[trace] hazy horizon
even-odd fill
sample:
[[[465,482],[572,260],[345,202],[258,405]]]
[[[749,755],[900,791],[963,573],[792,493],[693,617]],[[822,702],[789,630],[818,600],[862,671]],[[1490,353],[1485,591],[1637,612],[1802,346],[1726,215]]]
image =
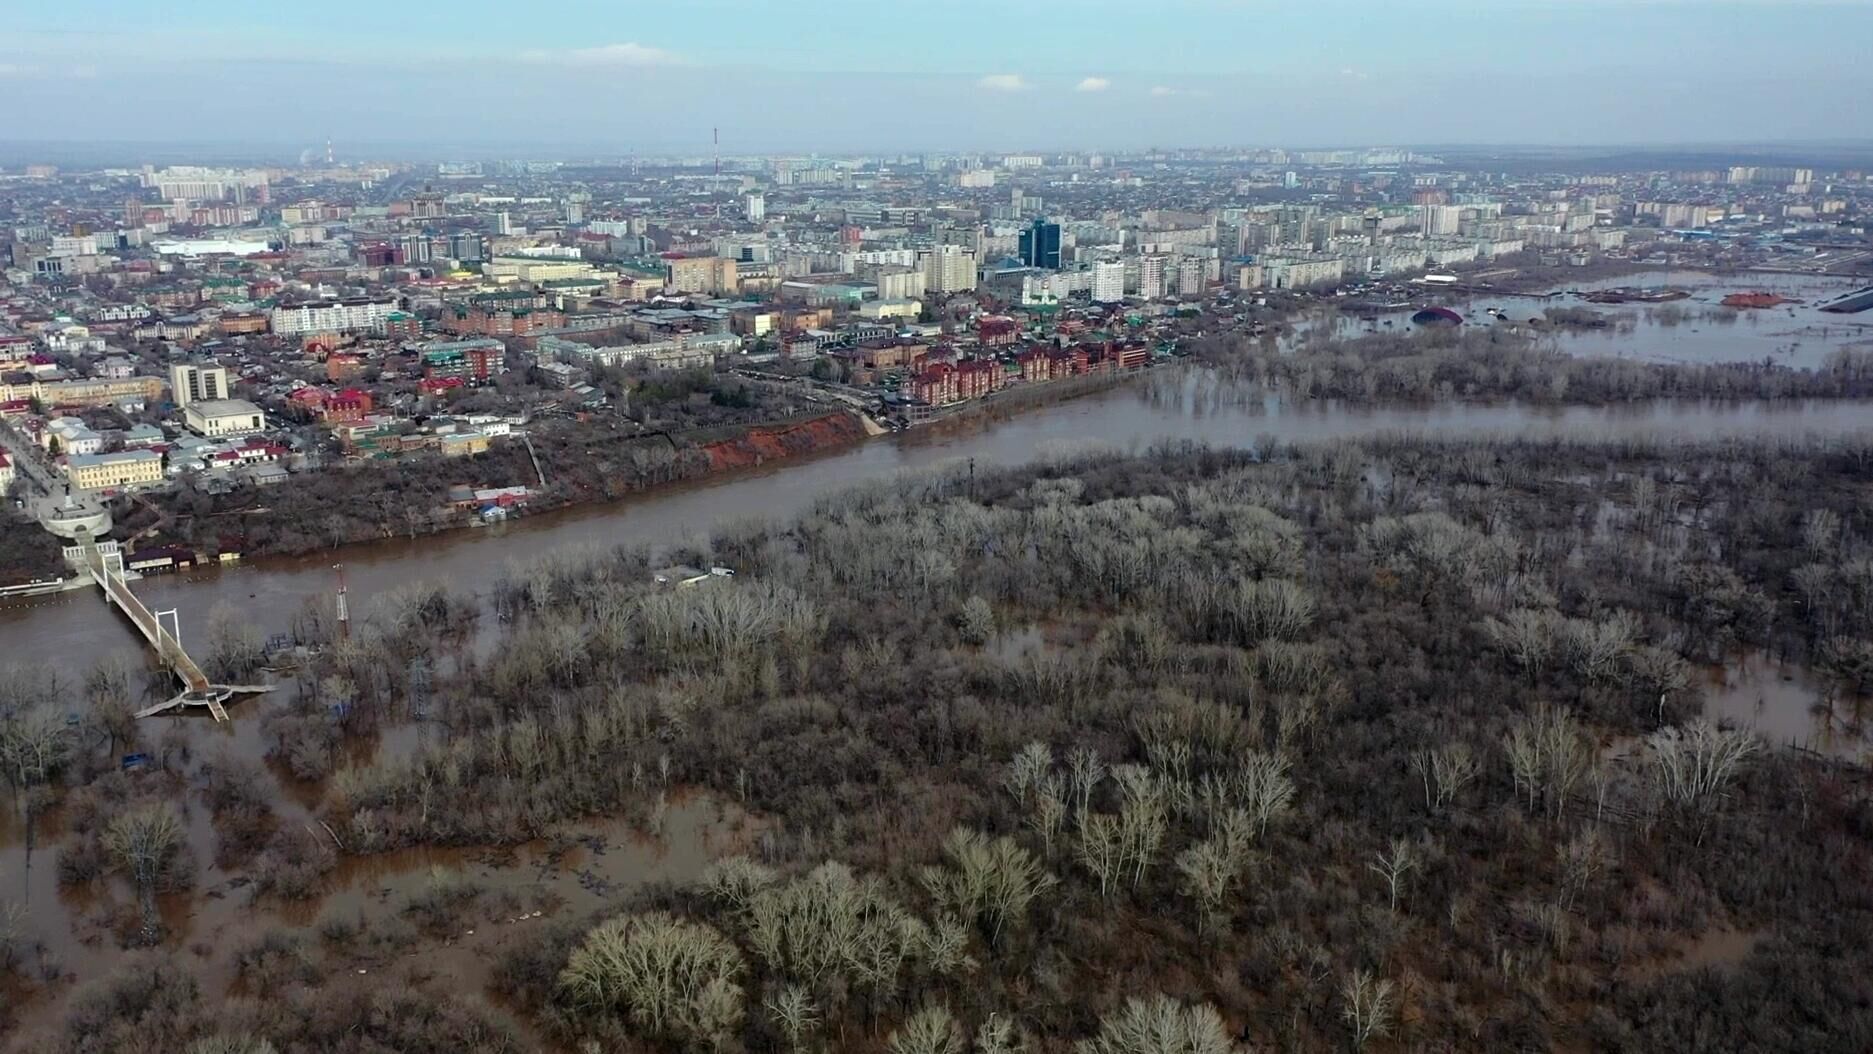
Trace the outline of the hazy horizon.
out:
[[[71,0],[0,15],[0,87],[9,101],[5,137],[14,143],[215,142],[311,147],[327,140],[382,147],[606,146],[613,153],[704,153],[720,127],[724,154],[869,152],[1429,143],[1476,146],[1505,143],[1611,148],[1776,141],[1854,142],[1873,138],[1873,115],[1850,103],[1873,94],[1873,79],[1859,55],[1873,35],[1873,0],[1412,0],[1334,0],[1301,8],[1249,0],[1165,0],[1147,10],[1109,0],[955,0],[941,8],[844,0],[780,5],[753,0],[699,0],[668,10],[574,0],[537,13],[481,0],[395,7],[340,0],[315,7],[165,10],[159,24],[127,0]]]

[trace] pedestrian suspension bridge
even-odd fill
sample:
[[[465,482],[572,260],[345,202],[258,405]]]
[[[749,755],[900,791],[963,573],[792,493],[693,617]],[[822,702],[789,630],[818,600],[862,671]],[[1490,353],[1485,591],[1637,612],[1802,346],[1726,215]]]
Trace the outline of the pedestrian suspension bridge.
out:
[[[199,666],[184,650],[179,639],[180,626],[175,611],[152,612],[131,590],[125,576],[122,552],[102,553],[90,537],[80,538],[85,566],[93,579],[103,591],[107,602],[124,613],[149,645],[160,662],[173,672],[184,688],[173,698],[138,711],[137,717],[146,717],[184,707],[205,707],[217,722],[229,721],[229,716],[223,704],[233,695],[271,691],[270,685],[238,686],[212,684]],[[161,619],[168,615],[171,623],[166,627]]]

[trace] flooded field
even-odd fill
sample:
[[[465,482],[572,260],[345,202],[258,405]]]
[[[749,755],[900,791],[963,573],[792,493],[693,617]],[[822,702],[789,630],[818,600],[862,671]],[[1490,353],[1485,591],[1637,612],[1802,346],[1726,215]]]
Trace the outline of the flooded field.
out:
[[[141,730],[157,761],[147,771],[102,777],[160,794],[176,808],[194,877],[187,891],[158,896],[165,954],[180,958],[216,996],[245,985],[241,953],[272,932],[317,948],[324,965],[367,977],[422,972],[466,993],[485,990],[492,962],[515,934],[563,915],[585,915],[646,882],[693,878],[711,859],[745,847],[761,825],[725,803],[673,793],[658,832],[617,820],[563,825],[542,839],[505,851],[427,848],[354,857],[316,819],[331,780],[304,781],[271,755],[279,732],[269,719],[293,705],[288,679],[279,693],[235,702],[225,726],[198,716],[152,719]],[[881,439],[818,457],[486,529],[374,544],[136,583],[151,607],[178,608],[184,641],[201,639],[217,606],[265,633],[285,633],[308,601],[329,597],[342,559],[356,612],[369,619],[375,597],[428,581],[484,602],[508,568],[560,547],[675,543],[731,520],[789,517],[842,487],[888,474],[962,462],[1012,466],[1064,448],[1129,449],[1171,439],[1247,448],[1276,441],[1318,441],[1388,434],[1451,436],[1688,438],[1859,434],[1873,427],[1865,408],[1851,403],[1681,402],[1605,408],[1453,403],[1408,409],[1290,401],[1193,369],[1156,373],[1144,383],[1016,415]],[[61,883],[59,860],[81,837],[68,811],[52,810],[27,827],[21,802],[0,812],[0,918],[29,985],[4,994],[29,1032],[55,1020],[74,988],[125,961],[123,943],[139,922],[136,892],[119,874]],[[1694,289],[1675,320],[1649,304],[1595,308],[1623,319],[1610,329],[1552,334],[1574,351],[1688,361],[1751,358],[1813,364],[1829,348],[1873,339],[1869,325],[1809,318],[1826,280],[1738,281],[1662,274],[1644,281]],[[1861,701],[1837,698],[1809,672],[1754,655],[1723,670],[1705,688],[1708,715],[1757,729],[1772,741],[1857,759],[1871,748]],[[223,836],[198,779],[174,775],[225,757],[262,767],[277,829],[337,859],[302,899],[258,893],[247,862],[224,870],[219,861]],[[93,591],[79,591],[0,609],[0,630],[12,655],[52,662],[76,711],[84,671],[98,658],[118,653],[141,668],[137,637]],[[407,755],[443,737],[439,721],[401,713],[386,727],[342,741],[335,769]],[[1006,626],[988,650],[1009,665],[1089,644],[1084,634],[1054,626]],[[1810,301],[1754,313],[1713,307],[1726,292],[1761,289]],[[1748,951],[1727,935],[1685,956],[1719,962]],[[485,610],[470,650],[501,628]],[[1503,314],[1538,310],[1541,301],[1504,298]],[[1341,316],[1330,326],[1383,326]],[[162,754],[191,759],[166,769]],[[436,655],[438,677],[455,671]]]
[[[1873,348],[1873,314],[1841,315],[1821,312],[1820,306],[1866,285],[1864,281],[1827,276],[1776,274],[1713,275],[1701,271],[1647,273],[1589,282],[1544,296],[1460,297],[1427,296],[1426,303],[1444,303],[1464,317],[1466,327],[1517,327],[1538,333],[1539,346],[1578,356],[1627,358],[1664,363],[1768,362],[1798,368],[1822,367],[1831,353],[1842,348]],[[1366,334],[1410,332],[1409,312],[1366,318],[1337,313],[1302,320],[1285,340],[1287,348],[1324,337],[1347,338]],[[1578,294],[1618,288],[1686,290],[1689,298],[1659,303],[1595,304]],[[1772,308],[1727,308],[1720,303],[1728,294],[1770,292],[1790,301]],[[1543,320],[1547,309],[1590,311],[1604,319],[1603,326],[1553,326]]]
[[[1873,714],[1873,700],[1841,693],[1826,678],[1798,664],[1782,662],[1756,652],[1713,672],[1705,689],[1705,715],[1715,720],[1757,730],[1772,744],[1800,747],[1833,757],[1859,761],[1873,751],[1873,729],[1867,721]]]
[[[362,974],[413,971],[446,979],[450,990],[475,994],[486,988],[497,956],[523,927],[546,924],[562,913],[582,920],[633,889],[653,881],[690,881],[718,856],[744,850],[759,825],[738,810],[704,796],[676,793],[660,815],[659,830],[646,832],[618,819],[563,824],[549,836],[509,849],[416,848],[362,856],[337,853],[334,865],[303,899],[259,894],[245,868],[231,874],[216,863],[220,838],[215,817],[194,786],[163,771],[131,774],[168,793],[185,829],[183,855],[195,868],[191,888],[157,895],[164,954],[180,958],[208,994],[240,989],[244,957],[264,939],[315,950],[322,966]],[[53,1023],[75,989],[129,961],[138,915],[135,892],[124,876],[112,874],[81,882],[60,881],[60,854],[69,851],[75,836],[59,811],[40,817],[29,837],[19,809],[0,810],[0,919],[27,985],[8,994],[20,1040]],[[337,837],[314,819],[304,794],[281,793],[275,803],[282,831],[324,848]],[[203,717],[160,718],[160,723],[195,741],[222,738],[245,742],[260,721],[249,715],[228,736]]]

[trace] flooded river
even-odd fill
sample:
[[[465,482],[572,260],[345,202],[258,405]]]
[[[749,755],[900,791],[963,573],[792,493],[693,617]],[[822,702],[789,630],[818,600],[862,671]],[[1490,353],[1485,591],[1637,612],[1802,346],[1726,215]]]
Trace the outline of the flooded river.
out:
[[[1746,435],[1837,435],[1873,429],[1873,412],[1853,403],[1667,403],[1613,408],[1451,404],[1424,408],[1366,408],[1321,403],[1287,404],[1217,382],[1203,371],[1153,376],[1146,381],[1004,419],[966,422],[936,430],[882,437],[824,455],[658,491],[614,503],[580,507],[487,528],[353,546],[305,557],[257,559],[232,568],[145,579],[135,589],[152,609],[178,608],[184,645],[201,638],[213,608],[226,603],[266,632],[285,632],[306,599],[335,590],[334,564],[342,559],[355,611],[368,615],[371,597],[410,583],[435,582],[460,592],[484,592],[515,562],[561,546],[675,542],[737,519],[788,517],[823,495],[857,482],[971,458],[984,466],[1024,463],[1046,452],[1087,447],[1138,448],[1160,440],[1196,440],[1218,445],[1252,446],[1265,439],[1310,441],[1384,434],[1705,438]],[[0,609],[1,662],[51,661],[75,677],[109,651],[138,659],[138,640],[93,590],[47,596]]]
[[[557,547],[676,542],[736,519],[790,517],[829,492],[869,479],[971,459],[984,467],[1022,463],[1049,453],[1084,448],[1127,449],[1169,439],[1242,447],[1388,434],[1595,438],[1843,435],[1873,429],[1867,407],[1848,403],[1668,403],[1616,408],[1539,408],[1509,404],[1390,408],[1288,403],[1220,382],[1208,371],[1166,371],[1138,383],[1005,419],[984,419],[876,439],[826,455],[482,529],[387,541],[304,557],[260,559],[225,569],[143,580],[135,588],[153,609],[178,608],[184,644],[203,636],[212,611],[224,604],[265,632],[285,632],[306,600],[334,590],[334,562],[343,560],[355,610],[367,617],[373,596],[410,584],[433,581],[459,592],[484,593],[515,562]],[[481,899],[448,913],[450,932],[393,948],[351,948],[346,961],[375,975],[418,962],[460,992],[482,991],[494,953],[525,928],[560,911],[590,912],[635,882],[690,877],[710,858],[745,843],[750,827],[731,811],[699,799],[675,804],[666,839],[649,840],[617,821],[576,826],[554,843],[523,846],[507,857],[430,849],[345,861],[307,904],[254,903],[238,877],[214,865],[212,820],[200,801],[181,801],[192,857],[202,865],[194,896],[165,898],[162,906],[170,954],[191,956],[210,991],[223,992],[237,976],[232,952],[267,928],[283,927],[306,937],[350,921],[372,932],[415,917],[419,906],[464,881],[483,891]],[[126,894],[120,882],[60,886],[54,860],[64,832],[59,815],[46,816],[32,851],[15,814],[0,816],[0,902],[24,906],[27,936],[45,943],[28,967],[45,980],[94,978],[122,959],[105,924]],[[0,662],[49,662],[74,683],[97,658],[115,652],[140,662],[138,639],[92,589],[0,607]],[[238,703],[229,725],[185,719],[192,751],[254,759],[265,753],[260,717],[273,703],[265,698]],[[1752,716],[1779,708],[1759,700],[1780,686],[1779,678],[1741,679],[1715,694]],[[282,778],[280,818],[318,840],[310,812],[318,794],[302,800]],[[34,1028],[54,1021],[67,987],[61,980],[29,1008]],[[422,739],[423,725],[387,729],[382,749],[406,751]],[[1039,632],[1010,647],[1042,646]]]
[[[1618,288],[1685,290],[1690,297],[1661,303],[1595,304],[1567,292],[1547,296],[1449,297],[1444,301],[1466,319],[1465,329],[1528,325],[1550,308],[1590,310],[1607,320],[1607,326],[1542,327],[1537,346],[1583,357],[1616,357],[1663,363],[1768,362],[1798,368],[1819,368],[1835,350],[1848,347],[1873,349],[1873,313],[1845,315],[1823,313],[1819,307],[1868,284],[1863,280],[1830,276],[1763,273],[1723,276],[1687,271],[1665,271],[1584,282],[1573,288],[1583,293]],[[1347,338],[1373,333],[1399,333],[1413,330],[1406,313],[1369,318],[1339,313],[1302,320],[1294,326],[1287,346],[1325,336]],[[1770,308],[1736,309],[1721,306],[1725,295],[1752,292],[1774,293],[1789,302]]]

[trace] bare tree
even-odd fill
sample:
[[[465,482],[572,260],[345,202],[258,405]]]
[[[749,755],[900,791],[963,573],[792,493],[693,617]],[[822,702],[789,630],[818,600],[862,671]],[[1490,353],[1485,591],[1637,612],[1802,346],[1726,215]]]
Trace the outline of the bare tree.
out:
[[[1003,929],[1011,919],[1020,919],[1033,901],[1058,883],[1031,853],[1007,837],[992,838],[966,828],[956,828],[943,845],[947,866],[925,868],[922,882],[936,901],[966,919],[984,924],[990,944],[997,944]]]
[[[1504,741],[1517,789],[1525,796],[1530,811],[1542,810],[1556,820],[1562,815],[1569,795],[1590,768],[1594,753],[1590,741],[1576,720],[1567,711],[1543,704],[1518,721]]]
[[[1295,796],[1294,784],[1288,775],[1289,763],[1283,755],[1256,751],[1243,756],[1237,778],[1241,803],[1257,824],[1258,833],[1265,836],[1269,823],[1289,812]]]
[[[1802,519],[1802,536],[1804,548],[1811,558],[1823,558],[1833,554],[1840,534],[1841,522],[1839,515],[1825,508],[1816,508],[1805,513]]]
[[[1096,751],[1088,747],[1076,747],[1069,755],[1068,760],[1071,784],[1077,807],[1077,814],[1082,817],[1088,812],[1093,791],[1106,775],[1106,767]]]
[[[1028,743],[1011,761],[1004,782],[1019,804],[1024,808],[1029,805],[1030,796],[1040,783],[1052,770],[1054,763],[1052,751],[1046,744],[1037,741]]]
[[[1495,645],[1500,648],[1531,678],[1539,674],[1554,652],[1558,619],[1550,612],[1521,608],[1510,612],[1500,620],[1493,617],[1484,620],[1485,633]]]
[[[1710,815],[1747,760],[1760,749],[1760,740],[1752,733],[1741,730],[1726,730],[1701,720],[1687,726],[1662,729],[1648,737],[1651,782],[1661,800],[1690,817],[1700,843]]]
[[[1117,885],[1126,857],[1118,818],[1109,815],[1087,811],[1079,815],[1079,836],[1076,847],[1080,863],[1098,879],[1102,898],[1108,896]]]
[[[1435,749],[1420,751],[1412,755],[1411,764],[1424,786],[1426,807],[1435,813],[1442,813],[1462,790],[1475,780],[1480,768],[1474,753],[1467,742],[1455,741]]]
[[[70,733],[65,723],[47,707],[31,707],[0,715],[0,763],[13,790],[18,793],[46,782],[66,759],[70,748]]]
[[[938,1004],[927,1004],[911,1014],[899,1029],[893,1031],[886,1045],[890,1054],[962,1054],[964,1047],[962,1032],[948,1008]]]
[[[1059,837],[1067,815],[1066,788],[1058,776],[1051,773],[1041,780],[1027,813],[1026,822],[1041,837],[1044,856],[1052,857],[1054,841]]]
[[[1560,624],[1560,650],[1573,670],[1591,682],[1598,683],[1616,679],[1624,670],[1624,658],[1628,650],[1638,642],[1639,622],[1631,612],[1621,610],[1598,621],[1586,619],[1563,619]]]
[[[1163,786],[1141,765],[1121,765],[1114,772],[1122,793],[1119,827],[1122,851],[1131,875],[1132,888],[1138,888],[1150,866],[1154,863],[1168,830],[1167,803]]]
[[[1342,1017],[1351,1031],[1351,1040],[1355,1049],[1363,1049],[1372,1038],[1390,1033],[1395,1009],[1395,990],[1392,981],[1377,978],[1368,970],[1356,969],[1344,978],[1340,987]]]
[[[961,637],[967,643],[980,646],[987,643],[995,635],[996,623],[993,609],[985,599],[978,595],[971,595],[962,606],[958,618],[958,626]]]
[[[765,1003],[765,1007],[772,1021],[786,1039],[790,1050],[801,1051],[805,1040],[818,1028],[820,1021],[818,1008],[804,987],[796,985],[788,985],[781,988],[774,998]]]
[[[719,859],[704,869],[699,884],[711,896],[730,905],[737,910],[745,910],[756,893],[772,884],[776,877],[773,870],[740,855]]]
[[[1614,867],[1617,859],[1617,850],[1596,828],[1588,828],[1556,849],[1558,871],[1557,890],[1559,906],[1567,910],[1597,877]]]
[[[1202,923],[1205,930],[1218,917],[1239,883],[1249,853],[1246,843],[1235,837],[1221,835],[1195,843],[1177,855],[1175,862],[1183,892],[1198,904]]]
[[[596,1013],[621,1013],[646,1032],[697,1047],[714,1047],[737,1026],[741,1013],[741,990],[738,979],[745,970],[741,952],[718,931],[704,924],[684,921],[661,911],[612,919],[591,930],[571,956],[559,979],[560,989],[577,1008]]]
[[[1418,868],[1420,860],[1416,847],[1408,840],[1402,837],[1394,840],[1388,850],[1376,853],[1374,862],[1368,865],[1368,869],[1379,875],[1387,883],[1389,898],[1389,910],[1396,912],[1400,895],[1407,875]]]
[[[275,1046],[264,1038],[248,1035],[234,1036],[217,1035],[192,1041],[181,1054],[277,1054]]]
[[[1131,998],[1117,1011],[1102,1018],[1098,1034],[1077,1044],[1078,1054],[1232,1054],[1233,1043],[1220,1015],[1210,1004],[1184,1005],[1165,995],[1155,995],[1148,998]]]
[[[896,986],[903,964],[912,957],[948,941],[947,930],[934,935],[895,901],[876,878],[857,878],[844,864],[830,861],[801,876],[768,886],[750,897],[743,917],[749,948],[776,976],[803,984],[825,1009],[835,1010],[851,989],[888,990]]]
[[[116,865],[128,874],[138,895],[142,919],[142,937],[145,943],[154,943],[158,936],[159,924],[155,900],[156,891],[178,871],[184,835],[182,826],[172,809],[166,804],[150,804],[122,813],[109,822],[103,833],[103,843]]]
[[[973,1045],[975,1054],[1021,1054],[1023,1044],[1011,1018],[992,1012],[976,1031]]]

